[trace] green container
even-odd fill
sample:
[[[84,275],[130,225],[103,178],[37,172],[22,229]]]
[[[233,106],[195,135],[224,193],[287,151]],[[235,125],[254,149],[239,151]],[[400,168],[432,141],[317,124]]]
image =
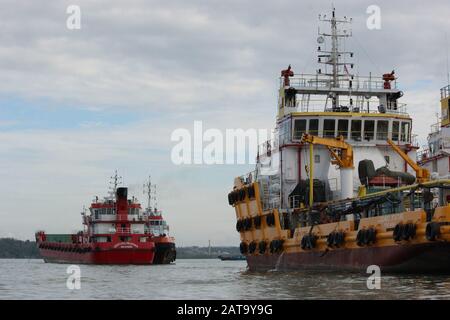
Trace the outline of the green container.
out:
[[[68,243],[72,243],[72,234],[46,234],[46,241],[49,242]]]

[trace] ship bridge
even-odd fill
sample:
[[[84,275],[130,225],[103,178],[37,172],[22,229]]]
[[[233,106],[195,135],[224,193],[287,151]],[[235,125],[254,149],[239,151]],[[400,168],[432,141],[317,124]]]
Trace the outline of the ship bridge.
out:
[[[287,210],[292,203],[292,198],[310,175],[310,170],[314,166],[314,178],[322,187],[323,201],[339,199],[342,195],[342,184],[340,170],[333,165],[329,148],[319,145],[314,147],[314,151],[310,156],[310,149],[301,141],[304,134],[325,138],[335,138],[342,137],[344,141],[353,147],[355,164],[352,174],[353,193],[357,194],[361,179],[358,168],[360,162],[371,161],[375,170],[388,169],[392,171],[415,174],[405,161],[387,141],[390,140],[412,159],[416,158],[417,143],[412,133],[412,120],[407,111],[406,104],[399,102],[402,95],[395,70],[390,70],[383,74],[371,74],[364,76],[354,73],[353,52],[345,51],[344,40],[352,35],[350,28],[351,18],[337,19],[334,9],[330,18],[318,17],[331,26],[331,31],[319,32],[317,52],[319,67],[314,74],[299,73],[290,65],[280,73],[278,109],[274,139],[259,146],[255,176],[261,187],[263,198],[263,207],[277,207],[281,210]],[[383,177],[381,182],[372,182],[384,184]],[[399,180],[395,182],[401,184]]]

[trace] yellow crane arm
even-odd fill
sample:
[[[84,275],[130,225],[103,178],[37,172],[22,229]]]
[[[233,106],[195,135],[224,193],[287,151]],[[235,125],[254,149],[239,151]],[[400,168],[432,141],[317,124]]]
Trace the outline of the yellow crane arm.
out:
[[[336,138],[324,138],[308,134],[303,134],[301,142],[312,144],[326,146],[329,150],[332,156],[335,160],[333,163],[338,165],[342,168],[353,168],[353,150],[351,145],[345,142],[343,136],[340,136]],[[337,149],[341,151],[341,155],[340,156],[336,153],[334,149]]]
[[[428,170],[420,166],[413,160],[390,139],[387,139],[387,142],[402,159],[406,161],[406,162],[416,173],[416,177],[419,182],[424,182],[429,180],[430,174]]]

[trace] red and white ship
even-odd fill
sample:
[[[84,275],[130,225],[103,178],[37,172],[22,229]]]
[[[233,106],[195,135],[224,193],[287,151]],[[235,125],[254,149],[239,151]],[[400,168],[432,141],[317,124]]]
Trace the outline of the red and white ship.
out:
[[[84,230],[74,234],[47,234],[43,231],[36,232],[36,243],[45,262],[62,263],[101,264],[144,264],[169,263],[175,261],[175,240],[164,232],[156,232],[154,215],[150,211],[159,212],[155,210],[142,210],[141,205],[135,197],[128,199],[128,187],[118,187],[120,178],[116,174],[113,178],[111,194],[100,201],[96,196],[89,209],[89,213],[82,212]],[[159,213],[157,225],[164,231],[169,229]]]

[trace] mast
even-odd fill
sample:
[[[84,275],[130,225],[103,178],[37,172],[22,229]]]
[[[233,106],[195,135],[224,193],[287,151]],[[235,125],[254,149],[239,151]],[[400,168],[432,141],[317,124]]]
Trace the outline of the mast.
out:
[[[329,18],[325,15],[319,15],[319,21],[330,23],[330,32],[328,33],[324,32],[318,31],[319,36],[317,40],[319,44],[318,51],[318,62],[322,64],[329,65],[333,68],[330,74],[325,71],[325,75],[330,76],[330,88],[340,88],[340,77],[348,77],[349,82],[354,77],[348,72],[347,65],[353,68],[353,63],[349,63],[345,62],[341,62],[341,58],[347,55],[353,58],[353,52],[341,51],[340,42],[340,38],[346,38],[351,36],[351,28],[346,29],[337,27],[341,24],[351,24],[352,20],[353,19],[345,17],[342,19],[336,19],[335,8],[333,8],[331,18]],[[332,100],[332,107],[335,108],[339,106],[339,94],[335,92],[331,92],[330,97]],[[324,37],[331,38],[331,51],[323,50],[320,45],[325,41]],[[342,66],[344,70],[340,70]],[[318,73],[321,73],[320,68]],[[321,59],[325,57],[324,61]]]
[[[111,179],[110,183],[110,196],[113,200],[115,197],[118,185],[122,184],[122,177],[118,175],[117,169],[116,171],[115,169],[115,174],[109,178]]]
[[[157,211],[156,191],[156,185],[151,183],[151,176],[149,176],[147,181],[144,183],[143,187],[144,191],[143,192],[147,197],[147,210],[152,213],[152,210]],[[153,207],[152,205],[153,202]]]

